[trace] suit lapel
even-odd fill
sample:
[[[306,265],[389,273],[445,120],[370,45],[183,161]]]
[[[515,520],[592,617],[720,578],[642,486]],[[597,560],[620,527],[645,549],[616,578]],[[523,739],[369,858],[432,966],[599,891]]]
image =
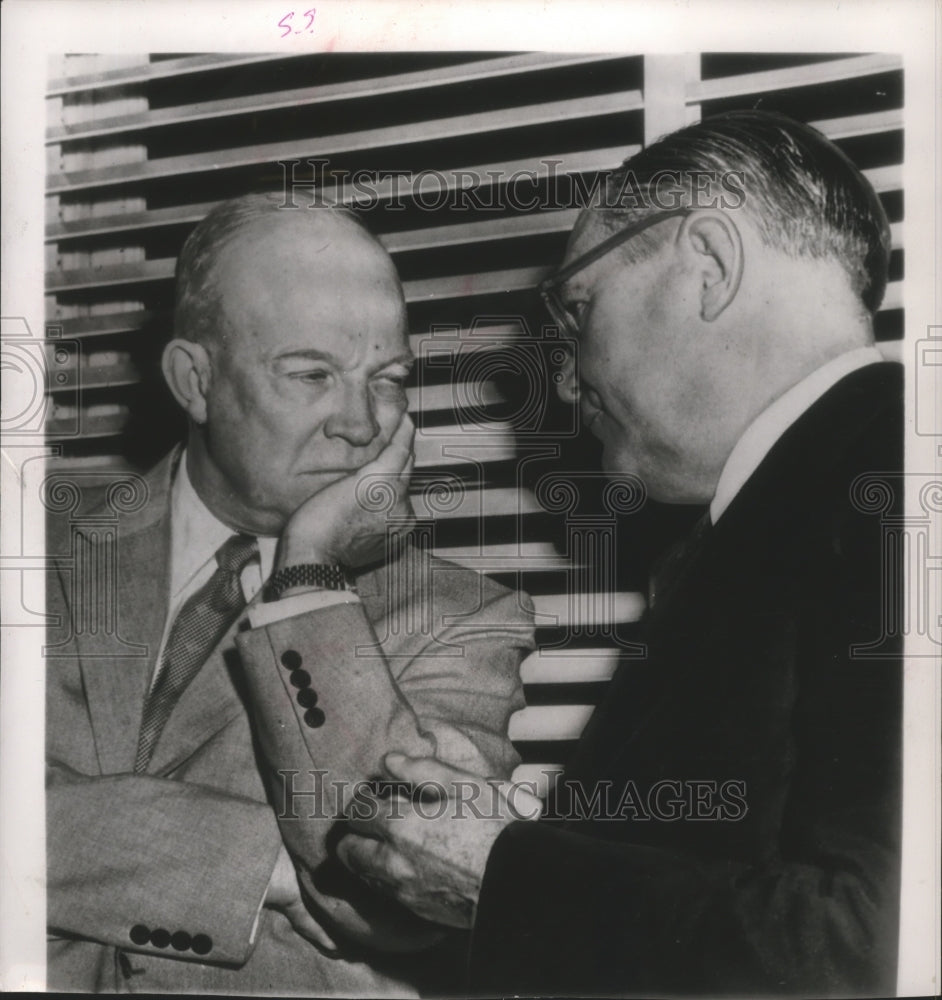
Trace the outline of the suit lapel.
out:
[[[187,686],[172,709],[153,749],[146,773],[166,774],[180,765],[233,719],[247,712],[240,665],[234,639],[240,628],[247,627],[247,616],[251,607],[263,600],[261,590],[238,616]]]
[[[193,678],[173,708],[155,746],[147,769],[148,773],[167,773],[182,763],[230,721],[246,710],[239,692],[240,676],[234,638],[238,628],[237,622],[229,630]]]
[[[120,773],[132,769],[139,731],[143,701],[158,649],[168,601],[167,588],[170,537],[169,532],[169,484],[173,458],[172,453],[145,478],[148,490],[148,501],[140,511],[122,517],[117,526],[116,558],[117,562],[116,631],[129,647],[132,643],[139,649],[128,656],[115,655],[115,644],[106,650],[103,635],[81,632],[76,637],[87,703],[102,773]],[[83,537],[83,543],[96,553],[91,562],[93,566],[108,558],[97,535],[89,531]]]

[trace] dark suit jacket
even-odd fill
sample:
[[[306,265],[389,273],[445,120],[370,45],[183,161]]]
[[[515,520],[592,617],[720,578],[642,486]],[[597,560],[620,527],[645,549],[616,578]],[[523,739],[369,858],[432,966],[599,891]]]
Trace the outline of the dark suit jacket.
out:
[[[328,863],[331,801],[311,820],[308,799],[298,799],[299,820],[277,823],[277,766],[298,769],[297,788],[311,788],[311,770],[348,785],[375,775],[386,750],[430,754],[481,773],[508,776],[518,760],[507,737],[508,716],[523,704],[518,661],[532,643],[532,629],[517,596],[478,575],[438,560],[406,566],[403,559],[358,578],[362,604],[335,605],[238,634],[234,624],[178,701],[155,747],[146,775],[132,773],[143,704],[166,613],[169,551],[169,460],[132,488],[112,490],[103,498],[75,492],[65,475],[49,492],[51,506],[60,508],[48,527],[47,550],[62,561],[49,586],[47,608],[59,620],[49,633],[47,685],[47,850],[50,989],[93,991],[293,993],[325,996],[409,993],[423,959],[394,967],[379,953],[428,943],[428,926],[391,901],[382,905]],[[282,839],[294,854],[305,889],[347,951],[342,958],[327,957],[294,932],[281,912],[259,909]],[[320,714],[310,727],[281,659],[289,648],[309,674]]]
[[[647,660],[623,665],[589,724],[547,821],[512,824],[500,835],[489,858],[472,939],[471,981],[474,992],[540,994],[722,994],[889,995],[894,992],[898,929],[901,760],[901,665],[899,644],[887,643],[882,659],[853,657],[849,647],[879,639],[884,628],[884,559],[881,518],[857,509],[850,490],[858,474],[902,469],[902,373],[899,365],[879,363],[851,373],[820,399],[778,441],[715,526],[672,598],[650,615]],[[590,801],[597,784],[607,782],[612,819]]]

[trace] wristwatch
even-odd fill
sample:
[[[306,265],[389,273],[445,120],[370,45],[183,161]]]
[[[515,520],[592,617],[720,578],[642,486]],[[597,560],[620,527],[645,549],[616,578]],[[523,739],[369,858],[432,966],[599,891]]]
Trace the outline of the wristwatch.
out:
[[[267,583],[265,597],[266,601],[278,601],[283,593],[290,588],[300,586],[309,586],[331,590],[354,590],[343,567],[336,564],[290,564],[272,574]]]

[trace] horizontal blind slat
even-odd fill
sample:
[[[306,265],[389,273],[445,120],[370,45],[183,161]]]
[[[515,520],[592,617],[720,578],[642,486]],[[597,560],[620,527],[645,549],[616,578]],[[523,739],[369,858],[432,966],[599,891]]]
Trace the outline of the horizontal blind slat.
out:
[[[452,298],[462,298],[532,288],[551,273],[552,267],[530,267],[414,280],[403,283],[403,290],[407,303]],[[125,265],[116,265],[92,269],[77,269],[49,273],[47,277],[47,292],[73,291],[91,288],[118,287],[160,281],[169,281],[173,277],[175,260],[165,259]]]
[[[525,684],[546,684],[579,682],[594,683],[610,680],[620,661],[619,651],[615,649],[588,649],[579,650],[568,649],[560,653],[538,650],[528,655],[521,664],[521,681]]]
[[[640,150],[640,146],[636,144],[566,153],[554,153],[535,158],[520,159],[437,171],[438,176],[427,174],[393,180],[385,178],[369,188],[378,205],[393,198],[412,198],[417,190],[424,197],[447,191],[451,192],[466,189],[469,179],[478,179],[481,183],[475,187],[489,188],[514,176],[520,177],[525,174],[538,180],[613,169]],[[199,222],[218,202],[208,202],[199,204],[62,222],[49,222],[46,231],[47,242],[59,239]],[[351,188],[338,190],[331,184],[319,191],[325,201],[356,205],[357,200]],[[304,195],[299,192],[298,205],[304,204]]]
[[[135,66],[59,78],[51,80],[45,95],[50,98],[70,93],[96,90],[199,72],[229,69],[261,63],[302,58],[310,53],[258,53],[236,54],[209,53],[155,62],[148,62]]]
[[[579,738],[594,710],[594,705],[566,705],[562,706],[529,706],[514,713],[510,718],[509,735],[511,740],[573,740]]]
[[[527,53],[520,55],[480,60],[437,69],[361,79],[339,83],[201,102],[156,109],[136,114],[49,128],[45,142],[51,144],[119,134],[123,132],[148,130],[167,125],[176,125],[289,108],[293,109],[444,86],[579,66],[626,57],[593,53],[580,54]]]
[[[762,92],[829,83],[902,69],[902,61],[899,56],[890,54],[874,54],[813,63],[802,66],[769,70],[705,80],[690,80],[686,89],[686,101],[688,105],[723,98],[747,95]]]
[[[642,92],[635,90],[597,97],[577,98],[469,114],[301,140],[292,140],[218,150],[211,153],[186,154],[109,167],[55,174],[47,178],[47,193],[61,193],[217,170],[316,157],[321,159],[329,156],[454,138],[476,136],[486,133],[636,110],[643,107]]]
[[[637,622],[643,613],[646,603],[642,594],[629,592],[597,593],[593,592],[582,592],[577,595],[569,594],[552,594],[534,595],[533,600],[538,626],[552,627],[609,624]]]
[[[844,139],[852,137],[875,134],[881,132],[898,130],[903,127],[903,109],[892,109],[884,111],[809,122],[810,125],[832,140]]]

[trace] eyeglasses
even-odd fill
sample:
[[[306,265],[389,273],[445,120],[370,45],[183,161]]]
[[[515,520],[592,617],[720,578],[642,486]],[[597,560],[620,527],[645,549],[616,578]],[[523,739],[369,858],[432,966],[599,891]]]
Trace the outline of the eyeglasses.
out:
[[[665,220],[690,214],[694,210],[689,208],[680,208],[657,213],[647,217],[608,238],[585,254],[580,256],[539,284],[538,289],[549,313],[567,336],[574,338],[579,334],[580,324],[578,319],[563,302],[558,293],[558,289],[575,274],[633,237],[656,224]]]

